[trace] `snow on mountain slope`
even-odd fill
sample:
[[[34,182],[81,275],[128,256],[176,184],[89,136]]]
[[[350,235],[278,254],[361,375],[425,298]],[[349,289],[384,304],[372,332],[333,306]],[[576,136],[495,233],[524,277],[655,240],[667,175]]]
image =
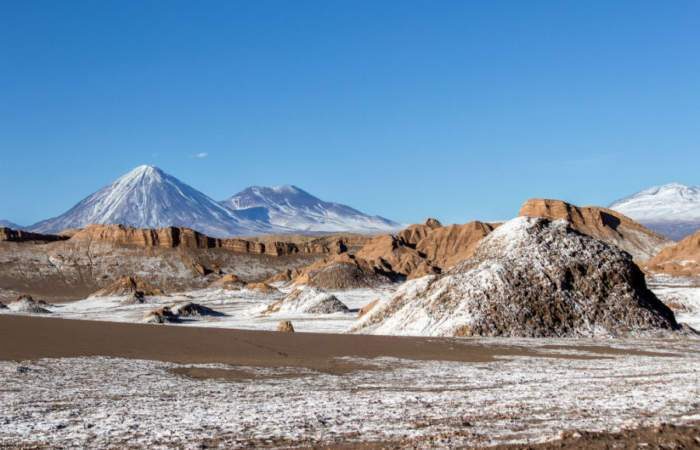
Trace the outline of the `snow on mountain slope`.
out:
[[[5,227],[17,230],[20,229],[24,228],[23,227],[12,222],[7,220],[0,220],[0,227]]]
[[[688,186],[677,183],[671,183],[665,185],[652,187],[620,200],[613,203],[610,208],[631,217],[649,228],[674,240],[678,240],[700,229],[700,186]]]
[[[348,231],[364,233],[393,231],[401,227],[398,223],[379,216],[371,216],[345,205],[324,201],[295,186],[285,185],[286,186],[268,187],[252,186],[238,193],[221,203],[228,208],[235,211],[251,208],[261,208],[265,210],[272,225],[302,232],[329,232]]]
[[[191,228],[211,236],[220,237],[276,231],[256,215],[256,211],[231,211],[207,196],[156,167],[144,165],[136,168],[123,176],[110,185],[85,198],[64,214],[35,224],[30,229],[37,232],[56,232],[69,228],[81,228],[89,224],[119,224],[145,228],[155,228],[169,226],[179,226]]]

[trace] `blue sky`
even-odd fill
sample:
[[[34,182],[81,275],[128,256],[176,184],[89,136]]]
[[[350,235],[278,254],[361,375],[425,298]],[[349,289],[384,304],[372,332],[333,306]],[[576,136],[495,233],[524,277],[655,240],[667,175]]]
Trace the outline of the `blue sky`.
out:
[[[325,199],[343,202],[363,210],[411,223],[433,215],[447,222],[511,218],[526,198],[539,196],[565,199],[580,204],[604,204],[648,186],[673,181],[700,185],[700,2],[594,1],[400,1],[253,1],[118,1],[0,1],[0,190],[0,217],[26,225],[62,212],[84,197],[139,164],[154,164],[219,200],[249,185],[295,184]]]

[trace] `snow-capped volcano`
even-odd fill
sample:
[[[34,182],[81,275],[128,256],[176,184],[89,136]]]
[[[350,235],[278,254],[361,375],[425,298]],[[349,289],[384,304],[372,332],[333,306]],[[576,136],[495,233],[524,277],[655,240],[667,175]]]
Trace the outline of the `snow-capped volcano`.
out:
[[[617,201],[610,205],[610,208],[626,215],[657,232],[677,241],[699,229],[700,229],[700,187],[683,185],[678,183],[672,183],[664,185],[652,187],[625,198]]]
[[[221,204],[234,211],[254,208],[264,210],[273,226],[301,232],[328,232],[349,231],[362,233],[383,232],[395,230],[402,226],[398,223],[379,216],[371,216],[345,205],[324,201],[295,186],[289,185],[269,187],[254,186],[246,189],[223,201]]]
[[[255,211],[231,211],[207,196],[156,167],[144,165],[136,168],[118,179],[110,185],[85,198],[68,211],[60,216],[37,223],[31,227],[31,231],[44,232],[57,232],[70,228],[81,228],[89,224],[119,224],[145,228],[155,228],[169,226],[179,226],[191,228],[213,237],[272,232],[270,226],[264,221],[255,218]]]

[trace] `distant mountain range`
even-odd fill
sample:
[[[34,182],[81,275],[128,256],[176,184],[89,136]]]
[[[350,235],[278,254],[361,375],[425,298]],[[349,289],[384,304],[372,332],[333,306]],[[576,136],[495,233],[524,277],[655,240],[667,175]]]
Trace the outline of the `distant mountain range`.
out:
[[[82,228],[89,224],[119,224],[147,228],[174,226],[188,227],[214,237],[271,234],[345,232],[368,233],[386,233],[402,228],[399,223],[379,216],[369,215],[343,204],[324,201],[293,185],[271,187],[255,186],[249,187],[223,201],[217,201],[154,166],[143,165],[136,168],[78,203],[62,215],[25,227],[6,220],[0,220],[0,226],[46,233],[56,233],[66,229]],[[670,239],[679,240],[700,229],[700,187],[672,183],[647,189],[612,203],[610,207]]]
[[[674,240],[679,240],[700,229],[700,187],[683,185],[678,183],[672,183],[664,185],[652,187],[617,201],[610,205],[610,209],[615,210],[637,221],[660,234]]]
[[[144,165],[136,168],[111,184],[84,199],[62,215],[41,222],[26,228],[34,232],[54,233],[67,229],[84,227],[89,224],[120,224],[145,228],[172,226],[188,227],[214,237],[244,235],[349,231],[363,233],[389,231],[401,227],[398,223],[376,216],[371,216],[344,205],[323,201],[294,186],[272,187],[250,187],[222,202],[218,202],[156,167]]]
[[[373,232],[383,232],[397,228],[400,224],[378,216],[370,216],[348,206],[336,203],[323,201],[296,186],[286,185],[285,186],[269,187],[252,186],[244,190],[224,201],[222,205],[234,211],[245,211],[251,208],[260,208],[264,210],[270,224],[276,227],[307,232],[335,232],[340,231]]]

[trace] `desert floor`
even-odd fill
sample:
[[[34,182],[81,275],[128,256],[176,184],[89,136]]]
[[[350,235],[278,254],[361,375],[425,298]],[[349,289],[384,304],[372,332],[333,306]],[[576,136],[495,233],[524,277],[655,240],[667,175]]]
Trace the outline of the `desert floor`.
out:
[[[0,402],[0,446],[61,447],[242,447],[337,446],[375,448],[398,446],[476,446],[536,443],[562,438],[567,446],[591,447],[594,443],[621,442],[694,442],[700,417],[700,340],[689,338],[649,340],[462,339],[393,337],[311,333],[286,334],[265,331],[133,324],[10,315],[0,315]],[[659,427],[660,423],[672,423],[674,427]]]

